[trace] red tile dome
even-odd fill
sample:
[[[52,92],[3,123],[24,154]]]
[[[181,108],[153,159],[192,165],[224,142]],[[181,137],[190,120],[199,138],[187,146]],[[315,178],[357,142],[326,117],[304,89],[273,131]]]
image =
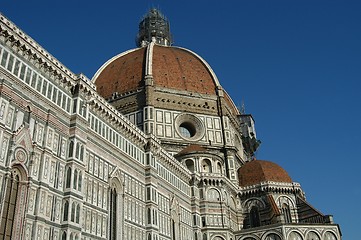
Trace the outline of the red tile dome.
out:
[[[144,64],[145,52],[146,48],[141,48],[139,49],[133,50],[125,52],[111,59],[100,68],[93,79],[97,87],[98,93],[105,98],[111,97],[113,93],[117,92],[117,93],[121,94],[132,91],[144,86]]]
[[[210,66],[201,57],[187,49],[176,47],[158,45],[153,43],[143,47],[125,52],[114,57],[104,64],[95,75],[92,80],[95,84],[100,95],[108,99],[115,92],[122,94],[133,91],[143,87],[145,83],[144,79],[146,75],[152,76],[154,85],[156,87],[166,88],[203,94],[215,95],[217,87],[219,84],[218,80]]]
[[[178,153],[176,154],[177,156],[184,155],[191,153],[199,153],[199,152],[203,153],[208,151],[203,147],[199,145],[193,144],[191,145],[190,145],[183,149]]]
[[[259,160],[253,160],[246,163],[238,170],[239,184],[242,188],[243,187],[249,186],[269,181],[287,183],[292,183],[292,180],[286,171],[281,167],[275,163],[269,161]]]

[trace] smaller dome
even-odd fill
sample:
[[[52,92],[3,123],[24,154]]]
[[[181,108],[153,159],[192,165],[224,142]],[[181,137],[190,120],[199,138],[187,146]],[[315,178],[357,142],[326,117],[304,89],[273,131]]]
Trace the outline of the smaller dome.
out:
[[[281,167],[275,163],[269,161],[259,160],[253,160],[246,163],[238,170],[239,184],[242,187],[244,187],[258,184],[262,182],[272,181],[275,182],[292,183],[292,180],[286,171]]]
[[[188,146],[182,150],[178,153],[177,152],[176,156],[186,155],[186,154],[202,152],[207,152],[207,150],[203,147],[199,145],[193,144],[192,144]]]

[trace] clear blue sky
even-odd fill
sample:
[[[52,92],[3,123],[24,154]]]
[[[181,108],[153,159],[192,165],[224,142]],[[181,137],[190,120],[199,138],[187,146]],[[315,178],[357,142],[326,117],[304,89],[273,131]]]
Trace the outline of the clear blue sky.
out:
[[[306,0],[264,1],[159,1],[109,1],[70,0],[56,1],[34,0],[30,1],[10,0],[0,0],[0,11],[75,73],[82,72],[90,78],[103,63],[114,55],[134,47],[139,20],[152,7],[157,7],[169,18],[176,45],[191,49],[207,60],[217,75],[222,85],[238,105],[244,100],[247,112],[253,114],[256,121],[257,134],[262,143],[256,158],[274,161],[286,169],[295,181],[301,183],[309,202],[323,213],[333,215],[336,222],[340,224],[344,240],[360,240],[361,192],[361,112],[360,108],[361,100],[361,1],[310,1]]]

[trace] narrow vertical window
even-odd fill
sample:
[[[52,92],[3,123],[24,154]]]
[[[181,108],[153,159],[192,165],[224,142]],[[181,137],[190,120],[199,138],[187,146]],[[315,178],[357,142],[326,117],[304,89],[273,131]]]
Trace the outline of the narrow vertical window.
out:
[[[70,141],[69,146],[69,151],[68,156],[69,158],[73,156],[74,144],[74,142],[72,141]]]
[[[83,145],[81,145],[80,149],[80,153],[79,160],[83,161],[84,149]]]
[[[13,67],[14,59],[14,58],[11,54],[9,57],[8,66],[7,64],[7,69],[11,72]]]
[[[81,171],[79,171],[78,182],[78,191],[81,191],[82,187],[82,175]]]
[[[46,80],[44,80],[42,87],[42,93],[45,97],[47,90],[47,85],[48,85]],[[66,234],[65,231],[64,233]]]
[[[69,206],[69,202],[67,201],[64,202],[63,213],[63,221],[67,221],[68,219]],[[66,238],[66,232],[64,232],[63,235],[64,237],[64,233]]]
[[[148,224],[151,224],[151,210],[149,207],[147,210]]]
[[[282,212],[284,216],[285,222],[286,223],[291,223],[292,221],[290,210],[289,206],[287,204],[283,204],[282,207]]]
[[[57,105],[60,106],[61,106],[62,95],[63,95],[61,91],[59,89],[57,99]]]
[[[11,239],[12,235],[12,231],[15,215],[15,209],[17,202],[18,198],[19,180],[19,176],[17,175],[13,176],[13,174],[11,174],[10,179],[7,180],[5,196],[3,204],[3,212],[1,217],[0,234],[0,238],[3,239]]]
[[[20,74],[20,76],[19,76],[21,80],[24,80],[26,69],[26,65],[24,64],[22,64]]]
[[[66,110],[67,100],[67,96],[66,98],[65,94],[62,94],[62,106],[61,104],[62,109]]]
[[[115,188],[112,188],[110,192],[110,223],[109,227],[110,233],[110,239],[113,240],[117,239],[117,217],[117,192]]]
[[[207,240],[207,234],[205,232],[203,235],[203,240]]]
[[[33,73],[31,80],[31,84],[30,82],[31,87],[35,88],[37,79],[38,78],[38,74],[34,72]]]
[[[36,87],[37,91],[41,92],[39,91],[41,91],[42,83],[42,77],[38,76]]]
[[[77,204],[76,211],[76,217],[75,222],[79,224],[80,214],[80,204]]]
[[[76,145],[76,151],[75,156],[78,160],[79,159],[80,151],[80,146],[79,141]]]
[[[25,81],[28,85],[29,84],[31,79],[32,71],[30,68],[28,68],[26,74]]]
[[[47,98],[50,99],[51,99],[51,96],[53,87],[49,82],[47,93]]]
[[[76,113],[77,109],[77,99],[74,99],[73,102],[73,113]]]
[[[62,233],[62,240],[66,240],[67,239],[67,235],[65,231]]]
[[[171,220],[171,224],[172,228],[171,227],[172,233],[172,239],[175,240],[176,238],[176,234],[175,229],[176,227],[175,222],[172,218]]]
[[[260,226],[260,220],[259,211],[257,207],[255,206],[253,206],[250,212],[250,226],[252,227],[256,227]]]
[[[57,95],[58,90],[54,87],[52,94],[52,100],[55,104],[56,103]]]
[[[66,175],[66,188],[70,188],[71,184],[71,172],[72,170],[70,166],[67,170]]]
[[[74,202],[72,203],[71,214],[71,221],[74,222],[75,220],[75,213],[76,207]]]
[[[77,189],[77,185],[78,175],[78,171],[76,168],[74,171],[73,185],[73,189]]]
[[[1,67],[2,65],[5,69],[6,65],[6,64],[8,56],[8,52],[7,52],[4,50],[1,62]]]
[[[13,71],[13,74],[16,76],[18,76],[19,71],[21,62],[20,61],[16,59],[15,64]]]

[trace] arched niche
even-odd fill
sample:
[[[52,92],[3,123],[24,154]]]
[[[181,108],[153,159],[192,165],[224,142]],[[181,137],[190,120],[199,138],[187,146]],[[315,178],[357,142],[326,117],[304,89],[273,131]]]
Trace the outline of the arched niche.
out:
[[[210,160],[208,159],[202,159],[201,162],[201,172],[206,173],[212,173],[212,164]]]
[[[186,159],[185,162],[186,167],[187,167],[190,172],[194,173],[195,169],[195,165],[193,160],[191,159]]]
[[[221,201],[221,196],[220,192],[216,189],[215,188],[211,188],[207,190],[207,200],[210,201],[217,201],[217,202]]]

